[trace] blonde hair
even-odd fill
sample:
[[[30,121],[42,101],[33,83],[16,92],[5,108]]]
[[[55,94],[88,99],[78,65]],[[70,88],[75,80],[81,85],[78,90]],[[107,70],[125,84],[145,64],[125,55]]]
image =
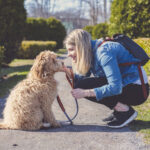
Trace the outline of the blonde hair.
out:
[[[77,61],[76,63],[72,63],[73,68],[74,72],[79,74],[84,75],[88,72],[91,66],[92,61],[92,57],[91,42],[91,36],[88,32],[81,29],[76,29],[72,31],[66,38],[64,42],[65,45],[71,45],[75,46],[75,48],[77,56]]]

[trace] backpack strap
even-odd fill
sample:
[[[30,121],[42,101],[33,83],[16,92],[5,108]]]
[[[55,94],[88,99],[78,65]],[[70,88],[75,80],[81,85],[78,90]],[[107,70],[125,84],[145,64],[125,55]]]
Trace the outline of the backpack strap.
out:
[[[111,38],[107,38],[101,42],[98,46],[99,47],[104,43],[108,41],[115,41]]]
[[[125,63],[120,63],[119,66],[128,66],[134,64],[136,64],[138,66],[138,70],[141,82],[143,94],[145,99],[147,99],[148,93],[147,95],[146,87],[144,81],[143,74],[141,68],[141,63],[137,62],[129,62]],[[99,48],[103,43],[104,43],[108,41],[113,41],[113,39],[109,38],[105,40],[98,45]]]
[[[136,64],[138,66],[138,70],[141,82],[143,94],[145,99],[147,99],[148,93],[147,95],[146,86],[144,82],[143,74],[141,68],[141,63],[133,62],[128,62],[126,63],[122,63],[118,65],[121,66],[128,66],[134,64]]]
[[[144,94],[144,98],[147,99],[148,95],[146,89],[146,87],[144,81],[142,72],[141,67],[141,65],[138,65],[138,68],[141,81],[143,93]]]

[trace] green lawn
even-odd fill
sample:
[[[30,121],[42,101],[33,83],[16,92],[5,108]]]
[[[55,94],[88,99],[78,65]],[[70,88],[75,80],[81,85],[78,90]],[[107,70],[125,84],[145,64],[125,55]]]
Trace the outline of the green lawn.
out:
[[[143,134],[144,136],[144,141],[149,144],[150,144],[150,95],[148,99],[144,104],[143,104],[139,106],[135,107],[134,107],[138,112],[138,116],[135,121],[134,121],[130,124],[130,128],[135,131],[139,131],[141,133],[145,133]]]
[[[0,72],[0,77],[5,76],[3,75],[7,75],[5,80],[2,80],[0,83],[0,98],[1,98],[6,95],[9,94],[9,90],[13,88],[17,83],[18,82],[23,79],[25,78],[29,71],[33,63],[33,60],[28,60],[17,59],[13,60],[9,65],[9,68],[2,68]]]

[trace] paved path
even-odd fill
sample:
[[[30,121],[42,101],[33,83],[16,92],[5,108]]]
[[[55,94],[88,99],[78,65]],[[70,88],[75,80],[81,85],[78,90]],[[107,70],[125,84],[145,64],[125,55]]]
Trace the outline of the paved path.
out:
[[[78,100],[79,104],[79,113],[77,117],[74,121],[74,126],[64,126],[61,128],[54,129],[42,130],[35,132],[20,131],[10,130],[0,130],[0,150],[150,150],[150,146],[144,144],[141,137],[136,135],[138,134],[132,131],[127,127],[120,129],[111,129],[105,126],[105,124],[100,120],[105,117],[111,113],[106,107],[92,102],[84,99]],[[56,78],[59,83],[59,93],[65,106],[66,110],[70,116],[73,116],[75,112],[75,104],[71,95],[70,94],[71,87],[65,79],[65,73],[57,73]],[[66,120],[65,116],[61,111],[56,101],[54,102],[53,108],[55,115],[58,120]],[[4,100],[0,100],[0,111],[4,106]],[[70,60],[65,58],[65,64],[70,66]]]

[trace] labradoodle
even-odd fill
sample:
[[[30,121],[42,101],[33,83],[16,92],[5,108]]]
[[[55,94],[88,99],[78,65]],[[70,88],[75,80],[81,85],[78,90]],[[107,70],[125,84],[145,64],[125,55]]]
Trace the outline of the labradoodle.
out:
[[[54,77],[55,72],[61,71],[63,67],[63,63],[60,61],[56,59],[56,54],[47,50],[42,52],[36,57],[36,58],[34,63],[26,79],[25,79],[16,85],[12,90],[7,100],[6,105],[4,109],[3,116],[4,114],[4,119],[2,123],[0,123],[0,128],[3,129],[9,129],[30,130],[36,130],[40,129],[44,127],[49,127],[49,125],[53,127],[58,127],[62,126],[56,121],[52,111],[52,105],[57,95],[57,83]]]

